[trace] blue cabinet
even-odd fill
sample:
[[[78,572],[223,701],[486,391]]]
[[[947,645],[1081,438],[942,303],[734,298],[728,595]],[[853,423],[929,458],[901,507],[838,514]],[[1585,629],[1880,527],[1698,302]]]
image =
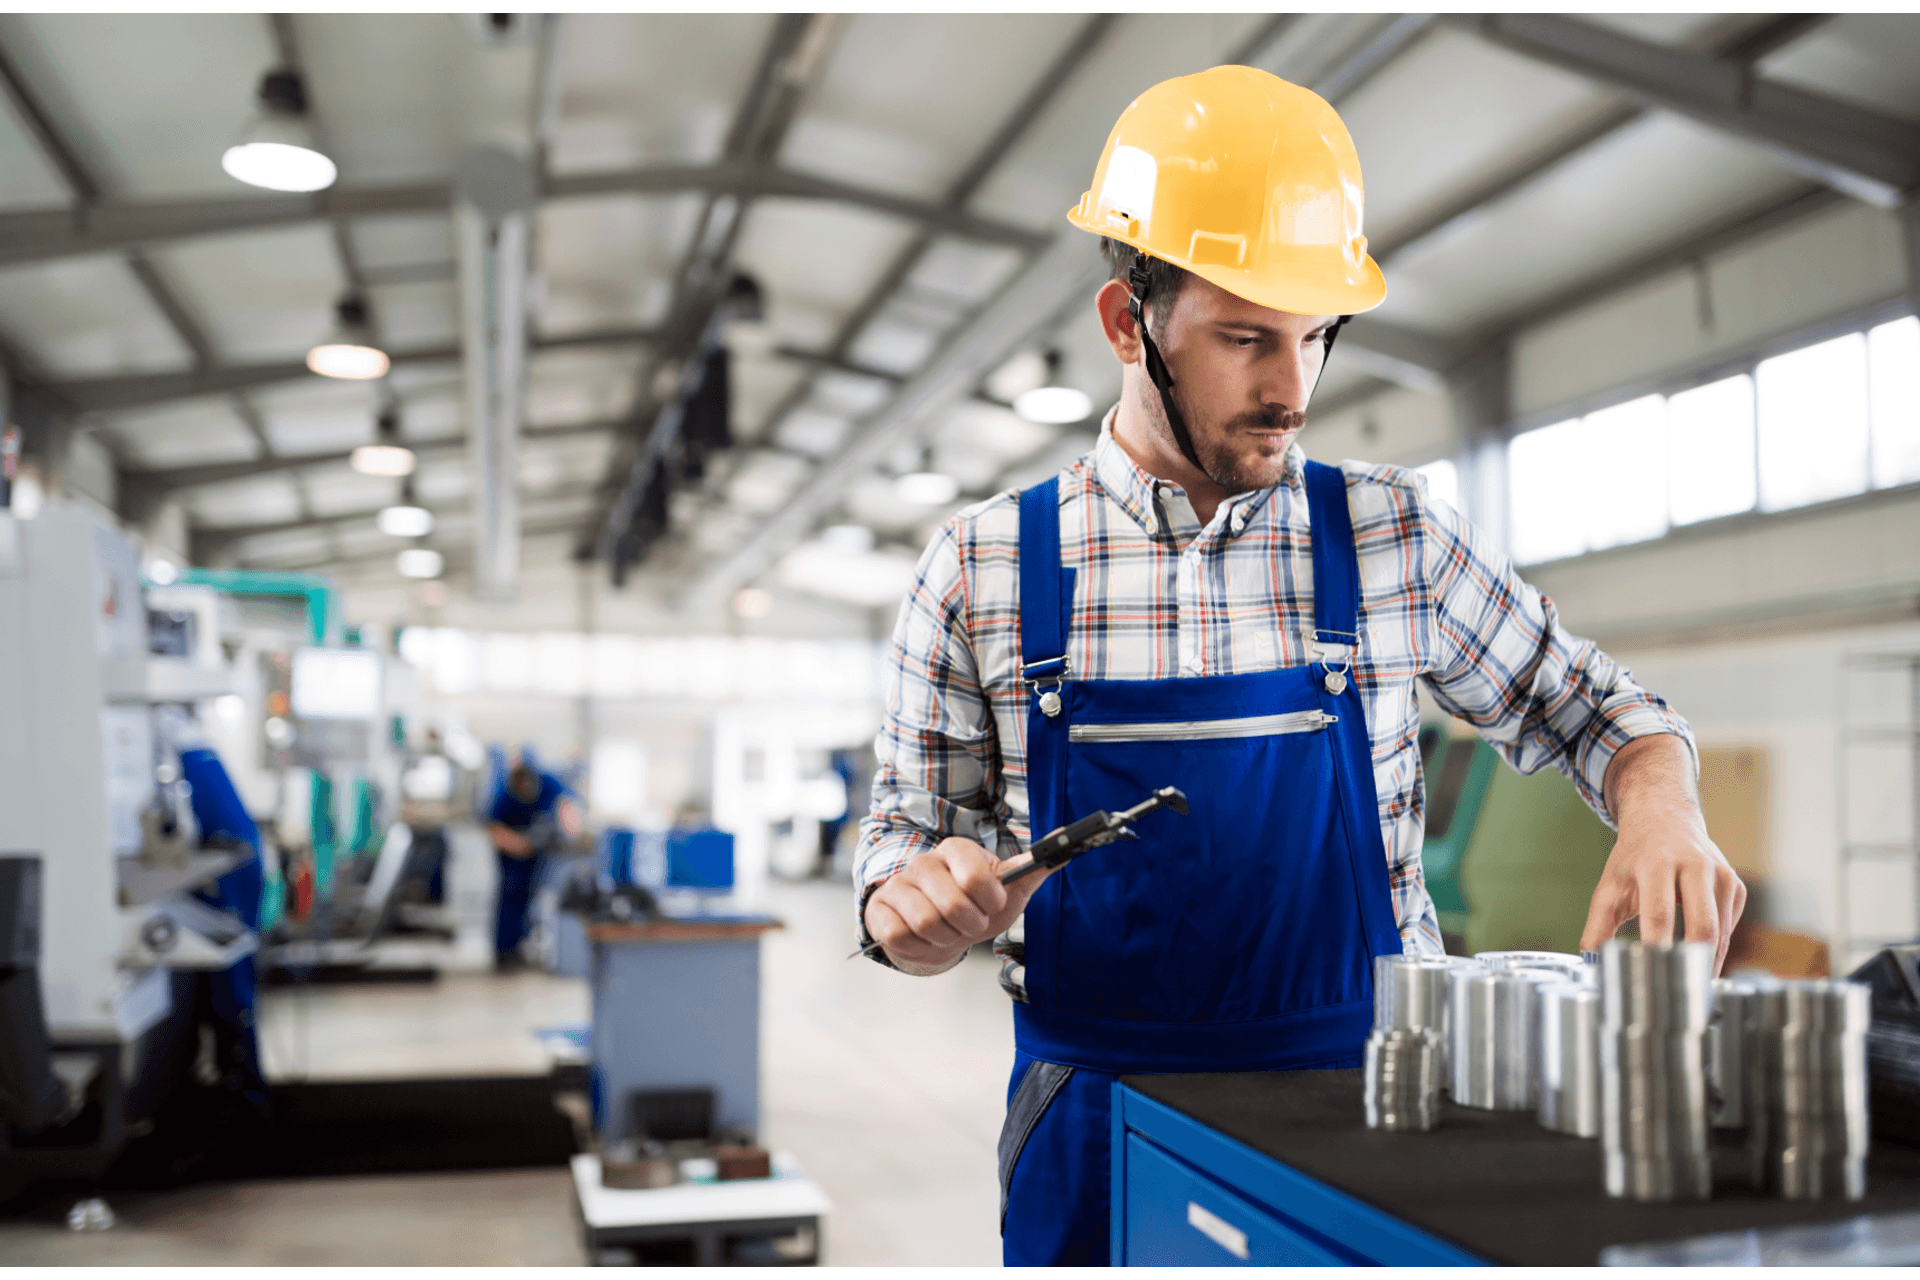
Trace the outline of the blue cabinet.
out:
[[[1303,1265],[1480,1265],[1483,1260],[1285,1165],[1117,1082],[1113,1102],[1113,1210],[1111,1260],[1114,1265],[1298,1266]]]

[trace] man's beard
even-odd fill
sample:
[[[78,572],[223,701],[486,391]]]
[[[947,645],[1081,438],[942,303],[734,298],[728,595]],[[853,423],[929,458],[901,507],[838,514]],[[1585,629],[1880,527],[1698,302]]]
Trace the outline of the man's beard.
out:
[[[1260,457],[1243,461],[1231,446],[1232,437],[1243,429],[1288,430],[1296,438],[1307,422],[1306,411],[1276,407],[1238,415],[1204,432],[1194,430],[1195,416],[1175,400],[1181,411],[1202,472],[1231,495],[1272,487],[1284,476],[1286,453],[1270,458]],[[1162,423],[1166,424],[1164,403],[1158,407]],[[1168,436],[1172,438],[1171,426],[1167,424]]]

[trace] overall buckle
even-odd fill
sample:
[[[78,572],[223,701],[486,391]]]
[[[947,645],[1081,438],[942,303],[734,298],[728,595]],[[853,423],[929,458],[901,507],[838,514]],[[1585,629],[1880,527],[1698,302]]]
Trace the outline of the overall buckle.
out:
[[[1318,643],[1342,646],[1347,650],[1340,658],[1340,666],[1335,668],[1323,659],[1322,664],[1327,671],[1322,685],[1330,695],[1338,696],[1344,692],[1348,686],[1353,655],[1358,649],[1359,637],[1357,633],[1323,629],[1316,629],[1313,634],[1313,640]]]
[[[1039,705],[1044,715],[1050,718],[1058,716],[1062,709],[1062,700],[1059,692],[1068,671],[1068,660],[1063,656],[1025,664],[1021,669],[1021,680],[1039,696]]]

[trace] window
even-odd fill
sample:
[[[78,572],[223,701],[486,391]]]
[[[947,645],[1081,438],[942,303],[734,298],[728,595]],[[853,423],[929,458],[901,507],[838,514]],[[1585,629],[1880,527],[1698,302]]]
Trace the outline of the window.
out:
[[[1760,509],[1776,511],[1860,493],[1868,487],[1867,345],[1864,333],[1853,333],[1763,361],[1755,368]]]
[[[1752,510],[1756,500],[1753,378],[1743,374],[1674,395],[1668,401],[1668,479],[1671,520],[1676,526]]]
[[[1458,471],[1454,463],[1445,458],[1415,468],[1416,472],[1426,480],[1428,497],[1442,501],[1458,510],[1464,510],[1460,499]]]
[[[1579,471],[1569,477],[1585,492],[1586,548],[1593,550],[1656,538],[1668,528],[1667,473],[1661,462],[1667,451],[1666,400],[1655,394],[1586,415],[1580,426],[1582,460]]]
[[[1508,454],[1512,550],[1516,563],[1530,564],[1661,536],[1669,528],[1747,512],[1784,510],[1920,481],[1920,319],[1911,316],[1762,360],[1752,370],[1666,397],[1648,396],[1514,436]]]
[[[1509,448],[1512,550],[1515,561],[1526,564],[1581,554],[1588,549],[1586,499],[1590,489],[1578,480],[1582,459],[1581,420],[1575,419],[1533,430],[1513,438]]]
[[[1878,488],[1920,481],[1920,318],[1910,317],[1874,328],[1868,333],[1869,401],[1873,482]]]

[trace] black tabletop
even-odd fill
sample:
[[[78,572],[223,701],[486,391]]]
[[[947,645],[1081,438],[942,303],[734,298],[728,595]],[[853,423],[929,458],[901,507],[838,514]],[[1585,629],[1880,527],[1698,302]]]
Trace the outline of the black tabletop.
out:
[[[1868,1196],[1861,1202],[1791,1202],[1761,1197],[1743,1184],[1740,1153],[1727,1145],[1716,1151],[1715,1200],[1690,1204],[1646,1204],[1608,1199],[1602,1190],[1599,1140],[1574,1138],[1542,1129],[1531,1113],[1481,1111],[1444,1102],[1440,1125],[1426,1134],[1371,1131],[1364,1124],[1359,1070],[1123,1076],[1127,1086],[1326,1184],[1490,1260],[1518,1265],[1593,1265],[1605,1247],[1920,1208],[1920,1149],[1877,1143],[1869,1159]]]

